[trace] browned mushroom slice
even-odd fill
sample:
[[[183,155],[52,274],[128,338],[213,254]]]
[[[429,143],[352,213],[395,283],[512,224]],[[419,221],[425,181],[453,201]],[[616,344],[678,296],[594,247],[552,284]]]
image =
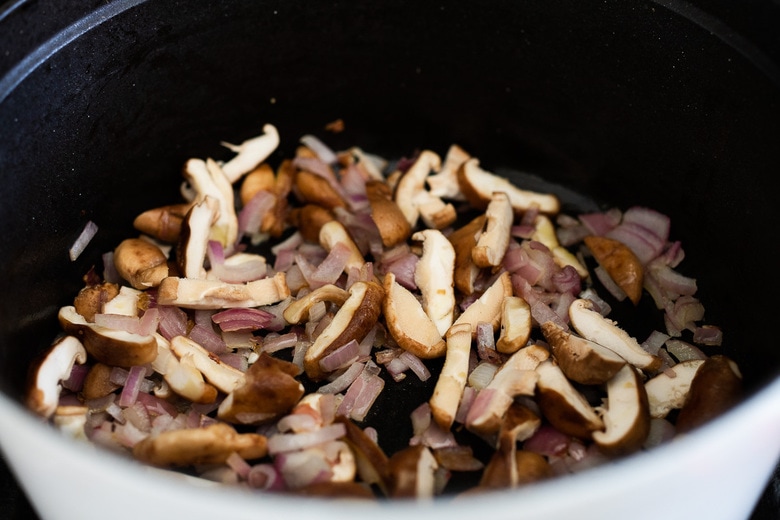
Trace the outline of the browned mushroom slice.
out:
[[[537,398],[541,411],[553,427],[565,434],[584,439],[590,439],[593,432],[604,428],[604,423],[593,408],[579,391],[575,389],[558,366],[551,359],[541,363],[536,369],[539,376],[537,383]]]
[[[293,324],[301,323],[309,318],[309,312],[312,306],[320,302],[327,302],[334,303],[340,307],[345,303],[349,296],[349,292],[333,284],[327,284],[316,289],[293,301],[287,306],[283,312],[283,316],[288,323]]]
[[[414,201],[418,210],[420,219],[427,228],[441,230],[446,228],[453,224],[457,219],[457,212],[455,208],[452,204],[432,195],[427,190],[422,190],[418,192]]]
[[[59,401],[62,388],[61,382],[69,377],[74,364],[84,364],[87,360],[87,352],[81,342],[75,336],[64,336],[51,345],[43,355],[38,357],[30,368],[26,398],[26,405],[34,412],[44,417],[51,417],[56,411]]]
[[[483,228],[486,216],[483,214],[476,217],[467,224],[450,234],[449,239],[453,245],[456,254],[454,276],[454,283],[456,288],[462,293],[466,295],[471,295],[474,291],[474,285],[480,271],[480,269],[474,262],[472,258],[472,252],[477,242],[477,239]]]
[[[244,383],[233,390],[221,403],[218,410],[218,418],[236,424],[259,424],[267,422],[289,412],[301,398],[304,393],[303,385],[295,378],[301,371],[297,365],[289,362],[274,358],[264,352],[259,357],[246,371]]]
[[[195,309],[208,309],[258,307],[279,302],[290,296],[290,292],[284,272],[279,272],[272,277],[251,281],[244,284],[237,284],[222,282],[218,280],[171,277],[166,278],[161,282],[158,292],[158,304],[163,305],[170,305]]]
[[[594,385],[606,383],[626,364],[625,360],[613,351],[596,343],[572,334],[555,322],[549,321],[541,324],[541,329],[544,336],[551,348],[557,364],[568,378],[581,384]]]
[[[88,441],[85,428],[90,414],[90,410],[88,406],[78,405],[66,405],[57,407],[54,414],[51,418],[52,423],[57,429],[68,437],[83,441]]]
[[[501,365],[490,382],[477,396],[468,413],[466,420],[466,427],[470,430],[483,435],[494,433],[500,428],[504,415],[513,403],[515,397],[520,395],[533,396],[539,376],[536,370],[540,363],[549,358],[548,350],[536,345],[531,345],[519,350]]]
[[[421,292],[423,309],[437,328],[440,335],[444,335],[453,322],[456,303],[453,284],[453,278],[455,259],[455,253],[452,245],[442,232],[434,229],[428,229],[414,233],[413,239],[422,242],[423,252],[415,268],[415,282]]]
[[[642,348],[636,340],[614,322],[604,317],[594,309],[591,301],[584,299],[577,299],[569,306],[569,315],[572,326],[582,337],[599,344],[615,352],[628,362],[641,369],[649,371],[657,370],[662,362],[660,358],[651,354]]]
[[[506,452],[498,451],[494,452],[483,473],[478,489],[501,489],[512,488],[546,479],[554,476],[553,470],[546,458],[538,453],[516,449]]]
[[[555,195],[535,192],[518,188],[507,179],[482,169],[479,165],[479,159],[471,158],[462,164],[458,170],[458,181],[462,192],[466,198],[475,208],[482,209],[486,208],[491,199],[494,192],[504,192],[508,195],[510,202],[516,213],[523,212],[533,207],[538,207],[539,211],[549,214],[556,214],[560,209],[560,201]]]
[[[598,445],[603,453],[613,456],[626,455],[635,452],[641,448],[649,432],[650,422],[648,399],[639,371],[629,364],[625,364],[607,383],[607,398],[606,407],[602,416],[606,430],[593,432],[592,438]]]
[[[466,384],[469,365],[469,357],[472,340],[470,324],[462,324],[457,327],[451,328],[447,335],[446,342],[446,354],[445,361],[436,383],[433,394],[429,401],[432,415],[437,424],[444,430],[449,430],[453,423]]]
[[[325,207],[314,204],[307,204],[301,207],[292,209],[288,216],[291,224],[297,228],[303,238],[312,242],[318,242],[322,226],[326,223],[335,219],[333,212]]]
[[[247,173],[251,171],[270,156],[280,143],[280,138],[277,130],[275,126],[270,124],[263,125],[263,134],[254,137],[244,141],[238,145],[223,142],[222,144],[237,154],[237,155],[222,165],[222,170],[230,183],[234,183]]]
[[[216,387],[205,380],[203,375],[198,369],[192,356],[184,356],[180,359],[173,356],[167,359],[165,370],[163,377],[170,391],[195,403],[214,403],[218,395],[218,391]]]
[[[389,496],[395,498],[406,498],[427,499],[433,497],[436,489],[435,474],[438,464],[430,449],[423,445],[415,445],[402,449],[391,456],[389,460],[389,471],[390,477]]]
[[[114,266],[121,277],[129,282],[132,287],[141,290],[158,286],[163,279],[168,276],[168,270],[167,257],[159,247],[149,241],[138,238],[131,238],[123,241],[117,246],[114,252]]]
[[[81,289],[74,300],[74,309],[89,322],[93,322],[95,314],[103,312],[103,305],[117,296],[120,290],[118,285],[114,283],[104,282],[100,284],[88,285]]]
[[[294,185],[297,193],[304,203],[309,204],[313,204],[331,210],[337,207],[346,207],[346,203],[342,197],[325,178],[313,173],[304,170],[300,170],[295,174]]]
[[[508,296],[503,299],[501,310],[500,334],[496,344],[496,350],[501,353],[508,354],[513,354],[528,343],[530,336],[533,322],[529,304],[522,298],[514,296]]]
[[[85,400],[90,400],[104,397],[120,388],[120,386],[110,381],[110,375],[113,367],[99,362],[91,366],[85,377],[82,387],[81,394]]]
[[[370,485],[376,485],[383,493],[388,494],[390,475],[388,471],[389,459],[376,442],[369,437],[365,432],[345,416],[337,416],[334,422],[344,424],[346,428],[346,433],[343,439],[351,448],[354,454],[358,474],[361,480]]]
[[[347,500],[351,499],[364,500],[375,500],[377,499],[370,487],[364,483],[356,482],[343,482],[325,481],[323,482],[315,482],[295,490],[295,494],[323,499],[330,499]]]
[[[371,217],[377,227],[384,246],[390,248],[406,240],[411,235],[411,227],[397,204],[392,197],[392,190],[385,182],[377,180],[369,180],[366,184],[367,197],[371,208]]]
[[[242,205],[246,205],[249,201],[262,191],[272,193],[273,191],[276,179],[274,169],[267,163],[262,163],[246,174],[240,186],[239,195]]]
[[[397,282],[393,273],[387,273],[384,278],[385,297],[383,310],[388,331],[393,338],[400,347],[423,359],[429,359],[439,357],[445,354],[446,348],[446,343],[434,324],[423,309],[421,304],[413,294]]]
[[[675,423],[678,432],[687,432],[720,415],[733,406],[739,399],[742,393],[742,377],[738,367],[734,361],[723,355],[717,354],[706,359],[696,372],[690,387],[687,399],[679,413]]]
[[[136,229],[141,232],[163,242],[172,243],[176,243],[180,235],[182,223],[191,206],[190,202],[179,204],[168,205],[146,211],[138,215],[134,220],[133,224]]]
[[[627,296],[634,305],[638,304],[642,294],[644,273],[644,269],[640,260],[628,246],[616,240],[601,236],[588,236],[584,238],[584,242],[598,263]]]
[[[493,192],[485,213],[485,228],[480,235],[472,252],[472,258],[476,266],[483,268],[500,266],[509,244],[514,216],[513,210],[506,192]]]
[[[476,336],[477,324],[481,322],[491,323],[494,331],[498,330],[500,322],[502,302],[507,297],[512,296],[512,286],[510,276],[508,272],[503,272],[485,291],[482,295],[467,308],[457,319],[454,324],[469,323],[472,328],[472,335]]]
[[[320,366],[320,361],[331,352],[352,340],[361,341],[376,323],[379,317],[384,297],[384,289],[377,283],[373,282],[357,281],[349,288],[349,297],[340,308],[331,321],[319,335],[314,342],[307,350],[304,356],[304,368],[308,377],[314,380],[320,380],[327,375]]]
[[[653,418],[665,418],[671,410],[681,408],[686,402],[694,377],[705,360],[685,360],[662,372],[645,382],[645,387],[648,398],[650,414]]]
[[[187,337],[181,336],[174,336],[170,342],[170,348],[179,360],[189,359],[197,370],[203,374],[204,378],[221,391],[229,394],[245,381],[245,374],[239,370],[223,362],[200,345]]]
[[[67,306],[60,309],[58,316],[59,321],[64,331],[80,339],[87,352],[97,360],[108,365],[126,367],[145,364],[151,362],[157,355],[157,343],[153,335],[145,336],[124,331],[111,329],[88,322],[76,312],[74,306]]]
[[[259,459],[267,455],[267,440],[265,436],[253,433],[240,434],[232,427],[225,423],[217,423],[201,428],[170,430],[148,436],[133,447],[133,454],[136,459],[149,464],[162,467],[178,467],[203,464],[213,464],[224,463],[232,453],[237,453],[243,458],[249,460]]]
[[[419,194],[425,191],[425,182],[430,173],[439,169],[441,162],[440,157],[435,153],[429,150],[423,150],[419,155],[415,162],[399,179],[395,187],[394,199],[409,224],[410,228],[414,229],[418,221],[420,215],[420,211],[418,205]]]

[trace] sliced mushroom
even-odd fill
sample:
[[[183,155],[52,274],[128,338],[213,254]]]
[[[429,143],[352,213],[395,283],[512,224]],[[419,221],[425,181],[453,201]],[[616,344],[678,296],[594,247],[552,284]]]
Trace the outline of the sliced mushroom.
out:
[[[188,357],[196,369],[203,374],[205,379],[219,390],[227,394],[231,393],[240,385],[244,383],[245,374],[239,370],[223,362],[216,356],[188,337],[176,336],[170,340],[170,347],[172,351],[180,361]]]
[[[198,403],[206,404],[215,402],[218,396],[218,391],[216,387],[205,380],[203,375],[196,365],[193,355],[183,355],[180,359],[175,356],[168,357],[166,363],[163,376],[165,381],[172,392],[193,402]]]
[[[56,411],[59,401],[62,388],[61,382],[69,377],[75,363],[84,364],[87,360],[87,352],[81,342],[75,336],[64,336],[58,340],[41,356],[31,365],[26,396],[26,405],[35,413],[47,418],[51,417]]]
[[[90,412],[89,407],[78,405],[68,405],[66,406],[58,406],[52,418],[52,422],[58,431],[62,432],[67,436],[79,440],[88,440],[85,428]]]
[[[304,386],[295,378],[301,371],[297,365],[286,361],[274,358],[263,351],[255,362],[246,371],[244,382],[230,393],[219,406],[218,418],[236,424],[262,424],[288,413],[304,395]]]
[[[413,165],[401,176],[396,185],[394,195],[394,199],[400,209],[404,215],[411,229],[415,228],[420,214],[417,202],[419,198],[419,193],[425,191],[425,182],[431,171],[435,171],[439,170],[441,163],[440,157],[435,153],[429,150],[423,150]]]
[[[475,337],[478,323],[483,322],[491,323],[495,332],[498,328],[500,323],[502,302],[506,297],[511,296],[513,291],[510,276],[508,272],[503,272],[485,291],[482,295],[467,308],[457,319],[454,324],[469,323],[472,328],[472,333]]]
[[[572,326],[584,338],[599,344],[615,352],[628,362],[641,369],[648,371],[654,371],[660,368],[662,362],[660,357],[651,354],[642,348],[636,340],[614,322],[604,317],[594,309],[591,301],[586,299],[577,299],[569,306],[569,315]]]
[[[312,242],[319,242],[319,238],[321,229],[324,224],[335,219],[335,215],[331,210],[316,204],[307,204],[301,207],[292,209],[290,212],[289,217],[291,224],[296,227],[303,237],[305,239]]]
[[[453,323],[455,306],[454,282],[453,278],[455,259],[455,252],[451,243],[440,231],[433,229],[428,229],[414,233],[412,239],[422,242],[423,252],[415,268],[415,283],[421,292],[423,309],[437,328],[439,334],[443,336]]]
[[[462,324],[451,328],[447,335],[446,342],[446,354],[445,361],[429,402],[433,418],[443,430],[449,430],[453,423],[467,380],[472,339],[470,324]]]
[[[558,365],[568,378],[576,382],[587,385],[594,385],[606,383],[626,364],[626,360],[621,357],[613,351],[594,342],[572,334],[560,325],[552,321],[548,321],[541,325],[542,332],[552,351]]]
[[[286,321],[291,324],[297,324],[301,323],[309,318],[309,312],[313,305],[320,302],[325,302],[334,303],[340,307],[345,303],[349,296],[349,292],[333,284],[326,284],[291,302],[283,311],[283,315]]]
[[[390,475],[388,468],[389,460],[387,456],[377,443],[368,436],[364,431],[348,418],[342,415],[336,417],[334,422],[345,424],[346,433],[343,439],[351,448],[354,454],[358,474],[361,480],[370,485],[376,485],[383,493],[388,494]]]
[[[216,423],[202,428],[170,430],[151,435],[138,442],[133,448],[133,454],[136,459],[149,464],[162,467],[180,467],[194,465],[224,463],[233,452],[248,460],[258,459],[267,455],[267,440],[265,436],[254,433],[239,434],[233,427],[225,423]]]
[[[485,213],[485,229],[480,235],[472,252],[472,258],[476,266],[483,268],[500,266],[509,244],[514,216],[513,210],[506,192],[493,192]]]
[[[295,490],[296,494],[323,499],[334,499],[343,500],[347,499],[370,500],[376,500],[376,497],[369,486],[361,482],[336,482],[328,480],[329,481],[315,482]]]
[[[436,489],[435,480],[435,472],[438,467],[436,460],[429,448],[423,445],[415,445],[402,449],[391,456],[389,460],[389,469],[390,479],[389,496],[395,498],[405,498],[428,499],[433,497]]]
[[[90,322],[94,321],[94,315],[98,313],[102,313],[104,304],[117,296],[120,290],[118,284],[107,282],[102,282],[104,283],[88,285],[82,288],[74,300],[74,307],[77,312]]]
[[[604,429],[604,423],[593,408],[579,391],[575,389],[560,368],[550,359],[539,364],[536,370],[539,376],[537,383],[537,400],[543,414],[554,428],[565,434],[582,439],[590,439],[593,432]]]
[[[88,322],[76,312],[74,306],[65,306],[60,309],[58,316],[60,324],[65,332],[80,339],[87,352],[97,360],[111,366],[127,367],[149,363],[157,356],[157,344],[153,335],[145,336],[124,331],[111,329]]]
[[[290,296],[290,290],[287,284],[284,272],[279,272],[272,277],[251,281],[244,284],[237,284],[222,282],[218,280],[171,277],[165,278],[161,283],[158,290],[158,304],[163,305],[171,305],[185,308],[198,309],[207,309],[259,307],[279,302]]]
[[[530,345],[519,350],[501,365],[488,385],[478,394],[474,403],[470,408],[466,418],[466,427],[470,430],[482,435],[494,434],[500,428],[504,415],[513,403],[515,397],[520,395],[533,396],[536,389],[536,385],[539,378],[536,368],[549,357],[549,351],[537,345]]]
[[[281,141],[277,130],[275,126],[270,124],[263,125],[263,134],[244,141],[239,146],[224,142],[221,144],[237,154],[237,155],[222,165],[222,169],[226,177],[230,183],[234,183],[244,175],[251,171],[270,156],[276,149]]]
[[[528,451],[515,449],[506,453],[495,451],[484,471],[477,490],[514,488],[523,485],[543,480],[554,476],[554,471],[545,457],[537,453]]]
[[[734,361],[723,355],[717,354],[706,359],[696,372],[691,384],[686,401],[679,413],[675,423],[678,432],[687,432],[720,415],[737,403],[742,394],[742,377],[738,367]]]
[[[176,243],[180,235],[182,223],[191,206],[190,202],[178,204],[168,205],[146,211],[138,215],[134,220],[133,225],[137,230],[158,240],[169,243]]]
[[[340,308],[333,319],[317,337],[313,344],[308,348],[304,356],[304,368],[308,377],[314,380],[320,380],[326,376],[320,365],[320,360],[337,348],[352,340],[361,341],[376,323],[379,317],[384,297],[384,290],[377,282],[357,281],[349,288],[349,297]]]
[[[650,419],[648,397],[639,371],[631,365],[626,364],[607,382],[607,402],[602,418],[606,430],[593,432],[592,438],[598,445],[603,453],[613,456],[625,455],[635,452],[641,448],[649,432],[650,426]]]
[[[191,201],[197,204],[209,196],[218,202],[217,219],[211,227],[210,239],[218,241],[225,247],[233,246],[238,237],[238,221],[235,209],[233,188],[231,183],[220,166],[213,160],[189,159],[185,165],[184,172],[185,177],[195,191],[195,198]]]
[[[430,188],[430,194],[444,199],[459,200],[466,200],[460,189],[457,177],[457,171],[460,166],[471,157],[465,150],[456,144],[452,144],[449,148],[439,171],[427,177],[427,182]]]
[[[432,195],[427,190],[421,190],[415,195],[414,203],[419,213],[419,217],[427,228],[434,229],[444,229],[453,224],[457,219],[457,212],[455,208],[452,204]]]
[[[665,418],[671,410],[682,408],[686,401],[695,375],[705,360],[698,359],[681,362],[657,375],[645,382],[645,388],[648,398],[650,415],[654,418]]]
[[[110,375],[112,371],[112,367],[102,363],[98,362],[91,366],[85,377],[82,387],[81,394],[85,400],[91,400],[104,397],[120,388],[120,386],[110,381]]]
[[[103,303],[101,312],[104,314],[112,314],[138,317],[140,309],[145,307],[144,301],[149,297],[144,291],[138,290],[125,285],[119,287],[119,293],[109,300]],[[88,321],[94,321],[94,315],[93,319]]]
[[[545,245],[551,252],[554,260],[559,267],[572,266],[583,280],[590,276],[586,267],[579,261],[575,255],[559,243],[554,226],[549,217],[543,214],[538,214],[534,221],[534,225],[535,229],[531,239],[539,242]]]
[[[491,199],[494,192],[505,192],[508,196],[515,213],[523,212],[533,207],[538,207],[539,211],[548,214],[556,214],[560,209],[560,201],[555,195],[535,192],[518,188],[507,179],[482,169],[479,165],[479,159],[471,158],[462,164],[457,172],[458,180],[461,190],[466,198],[475,208],[482,209],[486,208]]]
[[[617,240],[601,236],[590,235],[584,238],[584,242],[598,263],[615,283],[622,289],[633,304],[637,306],[642,294],[644,273],[644,269],[640,260],[628,246]]]
[[[385,295],[383,309],[388,331],[393,338],[400,347],[423,359],[429,359],[439,357],[445,354],[446,348],[446,342],[413,293],[399,284],[393,273],[387,273],[384,278],[384,285]]]
[[[486,216],[483,214],[476,217],[467,224],[458,229],[449,235],[449,239],[453,245],[456,254],[454,276],[454,283],[456,288],[462,293],[466,295],[470,295],[475,291],[474,284],[480,272],[480,268],[475,264],[472,258],[472,252],[477,243],[477,239],[484,226]]]
[[[121,277],[129,282],[132,287],[141,290],[158,286],[163,279],[168,276],[169,269],[166,256],[161,249],[149,241],[138,238],[130,238],[122,241],[116,248],[114,252],[114,266]]]
[[[241,183],[239,194],[240,201],[244,206],[261,191],[265,191],[271,193],[273,192],[276,180],[276,176],[272,167],[267,163],[261,163],[255,168],[248,172]]]
[[[377,180],[368,180],[366,184],[367,197],[371,208],[371,217],[377,227],[384,246],[390,248],[406,240],[411,235],[411,227],[398,205],[392,198],[392,190],[385,182]]]
[[[350,251],[350,255],[343,270],[348,274],[350,269],[359,269],[366,263],[360,250],[351,237],[343,224],[337,220],[333,220],[323,224],[320,230],[319,243],[329,253],[336,244],[341,244],[347,247]]]
[[[496,344],[496,350],[501,353],[506,354],[513,354],[528,343],[530,336],[533,323],[530,306],[523,298],[514,296],[506,296],[502,302],[501,307],[500,334]]]
[[[313,204],[331,210],[337,207],[346,207],[346,203],[340,193],[335,190],[328,180],[314,173],[303,170],[299,170],[296,174],[294,183],[296,192],[301,200],[307,204]]]
[[[179,240],[177,244],[176,257],[179,271],[183,277],[194,279],[204,278],[206,274],[204,263],[207,253],[212,226],[216,220],[218,209],[215,199],[207,196],[202,201],[193,205],[183,221]]]

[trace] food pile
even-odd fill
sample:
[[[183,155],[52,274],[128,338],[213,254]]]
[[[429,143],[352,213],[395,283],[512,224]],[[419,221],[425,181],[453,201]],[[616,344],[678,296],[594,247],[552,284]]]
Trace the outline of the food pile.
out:
[[[226,144],[235,154],[228,162],[194,158],[184,164],[181,191],[169,206],[150,209],[134,219],[137,232],[103,255],[103,271],[90,270],[80,293],[58,315],[63,332],[31,368],[27,405],[67,433],[119,451],[154,466],[177,469],[215,481],[286,493],[359,498],[419,498],[513,487],[577,471],[660,444],[722,412],[739,397],[741,375],[731,359],[704,351],[722,344],[721,329],[704,323],[704,306],[696,297],[696,281],[675,270],[685,256],[680,243],[670,240],[670,219],[644,206],[567,216],[556,195],[526,190],[481,167],[479,160],[455,144],[442,156],[428,149],[393,163],[356,147],[336,153],[315,135],[303,136],[294,157],[273,162],[281,137],[270,123],[261,134],[238,145]],[[389,385],[404,385],[414,378],[428,390],[405,397],[419,399],[408,419],[412,433],[402,450],[385,452],[382,437],[398,434],[369,426],[369,418],[385,413],[374,405]],[[653,303],[659,326],[637,340],[610,317],[614,305],[639,313],[641,301]],[[460,474],[471,474],[474,486],[454,491],[449,484]]]

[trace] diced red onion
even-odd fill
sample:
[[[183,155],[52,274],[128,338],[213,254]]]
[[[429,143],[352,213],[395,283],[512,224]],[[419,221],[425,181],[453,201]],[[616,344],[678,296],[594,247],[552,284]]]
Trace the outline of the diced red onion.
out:
[[[693,331],[693,340],[696,344],[711,346],[719,346],[722,344],[723,334],[722,330],[718,327],[709,325],[696,326]]]
[[[233,308],[222,311],[216,313],[211,316],[212,321],[219,325],[220,329],[224,331],[257,330],[266,327],[274,318],[273,314],[265,310],[254,308]]]
[[[271,353],[290,348],[294,348],[298,342],[298,334],[293,332],[282,334],[267,334],[263,340],[262,349],[265,352]]]
[[[354,338],[343,345],[338,347],[321,359],[319,363],[321,369],[325,372],[333,372],[349,365],[353,363],[359,359],[359,353],[360,347],[358,342]]]
[[[334,423],[310,432],[292,433],[279,433],[268,438],[268,451],[270,455],[300,450],[308,448],[341,438],[346,434],[346,426],[342,423]]]
[[[146,374],[146,368],[142,366],[132,366],[129,370],[118,404],[123,407],[131,406],[135,402]]]
[[[227,351],[227,347],[226,344],[219,335],[215,333],[211,327],[196,323],[187,335],[192,340],[210,352],[219,354]]]
[[[421,359],[410,352],[404,351],[399,355],[399,359],[403,361],[421,381],[427,381],[432,375]]]
[[[75,261],[82,253],[96,234],[98,230],[98,226],[94,222],[90,220],[85,225],[79,236],[72,245],[69,250],[69,256],[71,261]]]

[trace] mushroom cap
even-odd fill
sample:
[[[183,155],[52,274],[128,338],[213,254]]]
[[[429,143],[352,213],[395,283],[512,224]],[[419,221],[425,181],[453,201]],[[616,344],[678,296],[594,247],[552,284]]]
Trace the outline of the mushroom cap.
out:
[[[297,324],[307,320],[309,311],[314,304],[321,302],[329,302],[334,303],[340,307],[344,304],[349,297],[349,292],[333,284],[328,284],[321,286],[293,301],[287,306],[283,312],[284,319],[291,324]]]
[[[428,150],[423,150],[419,155],[413,165],[404,173],[400,177],[395,187],[393,198],[412,229],[416,226],[420,213],[418,205],[419,193],[425,191],[425,182],[431,171],[438,171],[441,164],[441,159],[435,152]]]
[[[584,238],[584,242],[598,263],[607,273],[614,282],[623,290],[634,305],[638,304],[642,294],[644,274],[644,269],[640,260],[628,246],[617,240],[601,236],[589,235]]]
[[[691,384],[687,398],[677,417],[675,424],[678,432],[687,432],[701,425],[726,411],[738,401],[742,393],[742,378],[736,363],[727,357],[717,354],[706,359],[696,372]]]
[[[167,277],[161,283],[158,290],[158,304],[163,305],[171,305],[185,308],[198,309],[213,309],[259,307],[279,302],[290,296],[290,290],[286,282],[286,276],[284,272],[278,272],[272,277],[255,280],[245,283],[229,283],[211,279],[197,279],[174,277]]]
[[[577,336],[567,331],[560,325],[549,320],[541,325],[542,333],[549,344],[558,365],[568,378],[581,384],[594,385],[606,383],[626,364],[626,360],[621,357],[613,351],[594,342]]]
[[[412,293],[397,282],[393,273],[388,273],[384,278],[383,284],[386,294],[383,305],[384,315],[388,331],[393,338],[400,347],[423,359],[429,359],[439,357],[446,353],[446,343],[433,322],[423,309],[422,305]]]
[[[539,375],[537,383],[537,399],[542,413],[553,426],[561,432],[582,439],[590,439],[593,432],[604,428],[604,423],[593,408],[579,391],[575,389],[558,366],[554,364],[550,359],[539,364],[536,370]]]
[[[230,393],[245,381],[245,373],[223,362],[196,342],[185,336],[174,336],[170,342],[170,347],[172,351],[181,362],[186,357],[208,382],[224,393]]]
[[[277,418],[290,411],[299,401],[304,394],[304,387],[295,377],[301,373],[300,368],[292,363],[275,358],[264,352],[246,371],[244,382],[238,386],[223,400],[218,410],[218,418],[237,424],[261,424]]]
[[[80,339],[87,352],[97,360],[111,366],[127,367],[149,363],[157,356],[157,342],[153,335],[144,336],[121,330],[110,329],[87,321],[75,311],[75,306],[66,306],[61,308],[58,314],[58,318],[63,329],[67,333]]]
[[[136,459],[157,466],[166,467],[224,463],[232,453],[237,453],[243,458],[249,460],[263,458],[267,453],[267,440],[265,436],[253,433],[240,434],[231,426],[225,423],[215,423],[202,428],[170,430],[151,435],[140,441],[133,448],[133,454]]]
[[[462,324],[457,327],[451,328],[446,337],[446,355],[444,364],[438,378],[429,402],[433,418],[442,429],[447,430],[452,426],[467,380],[472,339],[470,325]]]
[[[434,474],[439,465],[430,449],[422,444],[418,444],[403,449],[393,454],[389,460],[389,473],[390,479],[389,496],[395,498],[415,498],[419,499],[430,498],[434,495],[435,487],[435,481]]]
[[[514,218],[514,212],[506,192],[493,192],[485,213],[485,228],[480,235],[472,251],[472,258],[476,266],[483,268],[499,266],[508,248],[511,236],[511,230]]]
[[[496,350],[501,353],[506,354],[512,354],[516,352],[527,344],[530,337],[533,323],[530,305],[522,297],[512,296],[506,296],[502,302],[501,310],[500,329],[500,334],[496,344]]]
[[[629,364],[625,364],[607,383],[607,404],[602,416],[606,430],[593,432],[592,437],[603,453],[614,456],[630,454],[640,449],[648,435],[650,427],[650,418],[647,394],[638,370]]]
[[[642,348],[637,341],[615,323],[594,310],[592,302],[586,299],[578,299],[571,303],[569,310],[570,321],[575,330],[584,338],[599,344],[615,352],[628,362],[641,369],[651,371],[659,369],[662,362],[660,358],[651,354]]]
[[[500,323],[502,303],[505,298],[513,295],[513,289],[509,272],[504,271],[484,292],[479,298],[475,301],[458,317],[453,325],[464,323],[469,323],[472,328],[472,334],[475,338],[478,323],[483,322],[491,323],[494,331],[498,329]]]
[[[114,250],[114,264],[119,275],[130,283],[132,287],[141,290],[158,286],[163,279],[168,276],[167,257],[159,247],[149,241],[138,238],[130,238],[122,241]]]
[[[398,205],[392,198],[392,190],[385,182],[377,180],[368,180],[366,184],[366,191],[371,210],[371,217],[377,227],[384,246],[390,248],[406,240],[411,235],[411,227]]]
[[[62,388],[61,381],[68,378],[75,363],[82,364],[87,361],[87,352],[81,342],[75,336],[63,336],[53,343],[31,366],[28,378],[28,386],[26,394],[26,405],[34,412],[44,417],[51,417],[56,411],[59,401]]]
[[[182,223],[191,206],[191,203],[183,203],[179,204],[173,204],[151,209],[143,212],[134,219],[133,226],[140,232],[163,242],[172,243],[176,243],[180,235]]]
[[[475,289],[474,285],[478,275],[481,270],[474,262],[472,258],[472,252],[477,242],[477,238],[483,229],[486,217],[483,213],[474,218],[468,223],[451,233],[448,238],[453,245],[456,255],[454,273],[454,283],[456,288],[462,293],[466,295],[472,294]]]

